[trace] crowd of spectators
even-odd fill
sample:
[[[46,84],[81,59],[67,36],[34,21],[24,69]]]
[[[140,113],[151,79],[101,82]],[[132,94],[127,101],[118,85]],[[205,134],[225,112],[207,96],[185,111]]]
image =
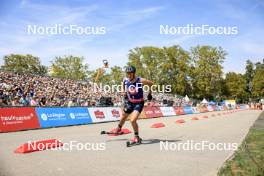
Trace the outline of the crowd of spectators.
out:
[[[152,97],[156,97],[154,99],[156,103],[160,106],[165,106],[174,104],[172,105],[177,106],[181,106],[192,105],[193,103],[193,101],[191,100],[186,100],[186,98],[181,96],[174,95],[166,93],[167,94],[163,93],[153,93],[154,96]],[[172,103],[172,104],[170,103],[171,101]]]
[[[114,92],[107,92],[94,89],[93,83],[89,82],[58,78],[46,76],[28,75],[0,71],[0,106],[96,106],[101,105],[99,101],[101,97],[111,97],[113,102],[114,106],[122,106],[122,97],[120,93]],[[184,102],[184,98],[177,97],[167,94],[157,93],[153,95],[154,105],[164,105],[164,99],[168,100],[173,101],[177,104],[185,104],[188,102]]]
[[[117,94],[109,93],[101,91],[92,91],[93,87],[91,83],[87,82],[80,82],[68,79],[63,79],[45,76],[28,75],[18,74],[7,72],[0,72],[0,106],[95,106],[98,99],[103,96],[107,97],[108,96],[112,97],[113,103],[117,104],[120,102],[120,98]]]

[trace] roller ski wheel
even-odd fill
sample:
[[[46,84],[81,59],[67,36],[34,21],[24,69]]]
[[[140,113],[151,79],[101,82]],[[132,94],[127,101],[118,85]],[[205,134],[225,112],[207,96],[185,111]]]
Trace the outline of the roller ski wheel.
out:
[[[126,142],[126,146],[129,147],[136,145],[140,145],[142,142],[142,140],[139,136],[138,138],[136,137]]]

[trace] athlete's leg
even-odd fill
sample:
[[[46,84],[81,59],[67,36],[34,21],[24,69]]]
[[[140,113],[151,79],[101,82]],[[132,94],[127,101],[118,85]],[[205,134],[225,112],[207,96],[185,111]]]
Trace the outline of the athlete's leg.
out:
[[[136,139],[139,139],[139,128],[137,122],[137,118],[138,120],[139,116],[143,109],[144,105],[144,103],[141,103],[134,105],[134,110],[131,114],[130,120],[133,128],[134,130],[134,132]]]
[[[119,128],[121,129],[124,124],[126,120],[129,115],[128,113],[122,112],[121,118],[119,122],[118,127]]]
[[[121,118],[119,123],[117,129],[118,132],[122,130],[121,129],[130,113],[133,111],[133,106],[127,102],[124,107],[123,111],[122,112]]]
[[[130,117],[130,121],[134,131],[136,137],[137,136],[139,135],[138,132],[139,131],[138,127],[137,120],[140,114],[137,110],[135,110],[131,113]]]

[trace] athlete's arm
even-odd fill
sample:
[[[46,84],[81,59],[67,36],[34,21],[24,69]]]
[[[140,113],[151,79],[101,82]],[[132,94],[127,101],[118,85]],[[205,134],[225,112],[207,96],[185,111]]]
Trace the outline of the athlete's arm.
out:
[[[140,82],[144,85],[152,86],[153,84],[153,82],[144,78],[142,78],[141,77]]]
[[[150,87],[153,85],[153,82],[144,78],[141,78],[141,83],[144,85],[148,85]],[[147,98],[150,102],[152,100],[151,89],[151,87],[149,91]]]
[[[125,80],[123,80],[122,84],[122,88],[123,88],[121,93],[121,97],[122,95],[125,101],[127,98],[127,92],[125,84]]]

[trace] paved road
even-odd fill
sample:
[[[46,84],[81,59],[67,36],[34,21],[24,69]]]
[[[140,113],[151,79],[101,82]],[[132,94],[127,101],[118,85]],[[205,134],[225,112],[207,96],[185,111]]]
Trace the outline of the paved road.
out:
[[[132,137],[132,134],[115,137],[105,136],[99,134],[101,130],[113,129],[117,123],[112,122],[93,125],[85,125],[26,131],[0,134],[0,175],[13,176],[47,176],[51,175],[62,176],[68,175],[73,176],[94,176],[122,176],[149,175],[153,176],[168,175],[186,176],[199,175],[203,176],[208,175],[216,175],[218,170],[224,162],[233,152],[234,147],[240,144],[250,128],[261,112],[256,110],[248,110],[246,111],[241,111],[230,114],[212,117],[212,114],[218,114],[218,112],[151,119],[139,121],[141,135],[144,140],[142,145],[127,148],[125,144],[126,140]],[[52,138],[60,139],[65,143],[80,143],[79,145],[86,144],[88,150],[77,151],[75,146],[71,151],[62,150],[58,151],[48,150],[26,154],[15,154],[13,151],[20,145],[28,141],[40,140]],[[206,145],[203,151],[201,147],[203,140],[205,145],[209,144],[213,148],[217,145],[228,150],[211,150]],[[167,127],[157,129],[149,127],[153,124],[158,122],[163,122]],[[192,143],[193,149],[195,145],[198,150],[187,150],[187,145]],[[179,119],[185,119],[186,123],[180,124],[174,122]],[[131,129],[130,125],[127,121],[125,128]],[[190,120],[194,117],[198,117],[200,120]],[[210,118],[201,118],[206,115]]]

